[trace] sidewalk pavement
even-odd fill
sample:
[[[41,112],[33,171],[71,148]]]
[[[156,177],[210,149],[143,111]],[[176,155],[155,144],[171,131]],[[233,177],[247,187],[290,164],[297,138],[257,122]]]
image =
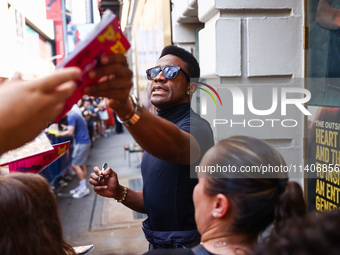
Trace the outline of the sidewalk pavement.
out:
[[[126,129],[123,133],[118,134],[114,133],[106,137],[102,137],[96,140],[87,161],[87,184],[91,191],[91,194],[81,199],[75,199],[66,194],[72,189],[78,186],[78,181],[75,175],[67,187],[61,187],[56,189],[57,201],[59,209],[65,238],[67,242],[74,246],[93,244],[95,249],[89,254],[94,255],[103,255],[124,254],[129,255],[142,254],[148,250],[148,243],[141,228],[141,224],[146,216],[135,212],[118,203],[113,199],[101,197],[95,193],[88,181],[94,166],[102,166],[103,162],[107,162],[109,166],[118,173],[120,183],[129,187],[135,190],[140,190],[142,186],[140,167],[141,157],[141,153],[131,153],[129,162],[128,152],[124,150],[124,145],[134,143],[133,139]]]

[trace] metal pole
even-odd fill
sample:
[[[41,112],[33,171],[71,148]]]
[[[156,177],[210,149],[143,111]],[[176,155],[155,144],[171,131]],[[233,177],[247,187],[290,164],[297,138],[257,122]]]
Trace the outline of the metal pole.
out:
[[[61,0],[62,17],[63,32],[64,44],[64,58],[67,57],[68,53],[68,47],[67,30],[66,18],[65,11],[65,0]]]
[[[94,19],[93,10],[94,12],[93,7],[93,0],[90,0],[90,22],[93,23],[94,23]]]

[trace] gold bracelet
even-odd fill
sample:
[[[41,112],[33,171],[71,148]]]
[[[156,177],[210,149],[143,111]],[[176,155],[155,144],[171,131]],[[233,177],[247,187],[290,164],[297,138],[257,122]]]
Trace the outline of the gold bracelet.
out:
[[[121,122],[128,120],[134,115],[135,111],[135,109],[133,109],[133,110],[122,119],[120,119],[117,115],[118,120]],[[131,104],[132,102],[133,108],[135,108],[135,106],[132,98],[131,96],[129,97]]]
[[[127,187],[123,185],[122,184],[123,188],[123,196],[119,199],[117,201],[118,203],[122,203],[126,198],[127,194]]]
[[[117,115],[117,120],[121,123],[126,127],[130,127],[138,122],[140,118],[142,110],[142,106],[140,102],[137,97],[133,96],[131,98],[133,102],[135,108],[130,117],[125,120],[121,120]]]

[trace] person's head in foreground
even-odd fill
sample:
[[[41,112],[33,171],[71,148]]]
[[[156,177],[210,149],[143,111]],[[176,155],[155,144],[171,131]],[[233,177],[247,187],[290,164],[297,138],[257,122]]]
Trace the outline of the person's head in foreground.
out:
[[[76,254],[72,247],[65,242],[63,238],[61,225],[56,202],[54,197],[46,180],[41,176],[37,174],[25,173],[15,173],[0,176],[0,254],[7,255],[38,255],[42,254],[65,255],[72,255]]]
[[[158,110],[162,110],[170,108],[180,104],[190,102],[191,95],[197,90],[197,84],[189,81],[198,80],[200,73],[200,67],[195,57],[190,53],[184,49],[176,46],[171,45],[164,48],[156,64],[156,66],[151,68],[146,71],[148,79],[152,81],[150,89],[150,96],[151,102]]]
[[[200,169],[210,166],[231,166],[239,172],[236,174],[227,172],[217,175],[202,171],[198,173],[199,181],[195,188],[193,197],[195,206],[195,218],[198,229],[202,236],[201,241],[205,249],[215,254],[250,254],[258,239],[259,234],[265,230],[270,224],[274,222],[274,230],[278,232],[286,220],[293,217],[304,216],[306,212],[306,207],[304,203],[302,189],[297,183],[289,182],[286,173],[275,173],[269,176],[240,172],[248,166],[282,166],[286,165],[284,160],[278,151],[266,143],[255,138],[243,136],[235,136],[221,141],[205,154],[200,164]]]
[[[325,254],[330,255],[336,255],[340,254],[340,213],[339,209],[334,211],[317,214],[309,214],[306,218],[299,221],[289,221],[278,234],[276,234],[266,243],[262,246],[259,246],[254,253],[254,255],[317,255]]]

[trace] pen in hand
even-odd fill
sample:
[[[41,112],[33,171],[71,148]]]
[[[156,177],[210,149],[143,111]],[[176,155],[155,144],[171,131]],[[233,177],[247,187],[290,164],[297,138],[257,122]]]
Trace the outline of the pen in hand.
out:
[[[105,161],[102,166],[101,173],[106,169],[108,165],[107,164]],[[98,180],[99,183],[102,179],[103,177],[103,174],[100,174]]]

